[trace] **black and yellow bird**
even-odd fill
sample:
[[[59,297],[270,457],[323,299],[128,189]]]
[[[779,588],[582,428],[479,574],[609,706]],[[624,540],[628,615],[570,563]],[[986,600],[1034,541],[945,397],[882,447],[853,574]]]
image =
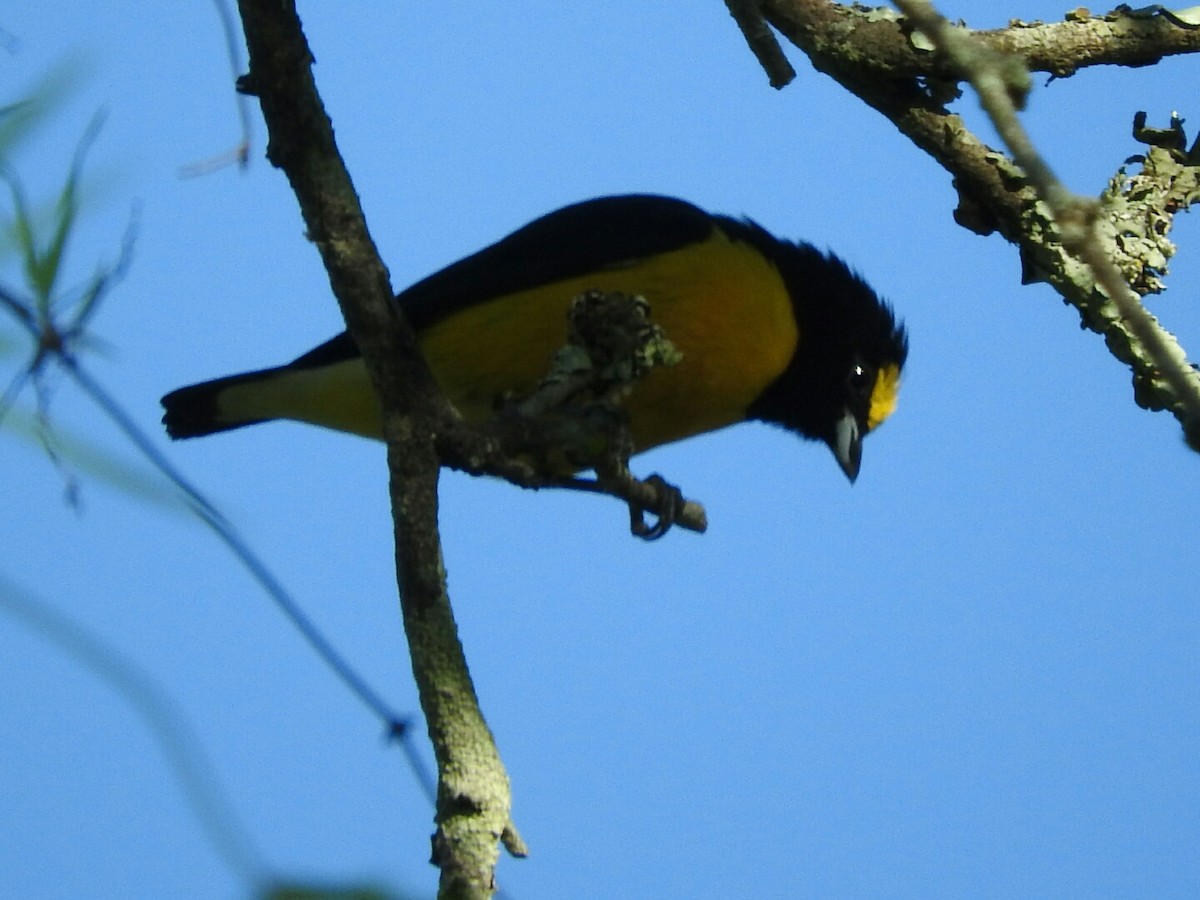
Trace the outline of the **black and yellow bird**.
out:
[[[552,355],[564,344],[571,298],[591,289],[641,295],[650,302],[650,316],[683,355],[678,366],[656,368],[632,390],[626,401],[635,453],[747,420],[763,420],[828,445],[851,482],[859,473],[862,438],[892,414],[907,353],[907,334],[889,306],[842,261],[807,244],[779,240],[751,221],[710,214],[684,201],[650,194],[597,198],[560,209],[411,286],[397,298],[417,333],[425,359],[449,400],[468,420],[487,417],[500,399],[528,394],[548,371]],[[349,333],[343,333],[286,365],[213,380],[177,390],[163,397],[166,430],[174,438],[195,437],[274,419],[291,419],[376,438],[382,430],[379,409],[359,352]]]

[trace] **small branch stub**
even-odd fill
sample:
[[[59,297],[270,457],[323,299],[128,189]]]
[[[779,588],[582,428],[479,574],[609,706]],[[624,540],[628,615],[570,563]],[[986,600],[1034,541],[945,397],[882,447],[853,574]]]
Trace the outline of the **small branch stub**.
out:
[[[786,57],[774,33],[767,23],[759,6],[758,0],[726,0],[727,8],[739,27],[752,52],[768,76],[770,84],[775,89],[781,89],[795,79],[796,72]]]

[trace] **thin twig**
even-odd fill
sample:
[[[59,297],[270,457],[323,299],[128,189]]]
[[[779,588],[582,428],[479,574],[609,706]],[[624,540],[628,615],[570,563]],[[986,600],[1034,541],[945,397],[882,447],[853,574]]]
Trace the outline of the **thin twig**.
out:
[[[234,94],[241,136],[237,143],[231,148],[212,157],[183,166],[180,170],[180,176],[187,178],[203,176],[234,162],[242,169],[248,167],[251,145],[251,123],[247,99],[239,93]],[[235,21],[226,0],[212,0],[219,18],[231,75],[230,84],[234,82],[241,72],[242,64]]]

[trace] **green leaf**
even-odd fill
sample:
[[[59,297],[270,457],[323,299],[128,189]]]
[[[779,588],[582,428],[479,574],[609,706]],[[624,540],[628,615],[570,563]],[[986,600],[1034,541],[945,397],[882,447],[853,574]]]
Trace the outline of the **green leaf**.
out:
[[[78,144],[70,170],[56,203],[54,233],[44,253],[39,256],[34,285],[37,294],[47,305],[46,313],[62,266],[63,256],[78,216],[79,208],[79,185],[82,177],[83,165],[88,151],[95,140],[103,123],[104,116],[98,113],[89,124]]]

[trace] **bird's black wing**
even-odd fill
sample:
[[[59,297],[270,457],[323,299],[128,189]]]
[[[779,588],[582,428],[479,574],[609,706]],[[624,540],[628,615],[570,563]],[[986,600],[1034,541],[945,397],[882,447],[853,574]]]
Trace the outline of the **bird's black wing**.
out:
[[[397,296],[415,329],[421,330],[467,308],[490,299],[620,265],[626,262],[675,250],[710,237],[715,220],[699,208],[682,200],[656,195],[622,195],[594,199],[568,206],[539,218],[497,242],[421,280]],[[352,358],[359,354],[351,337],[345,332],[292,362],[295,367],[319,366]]]

